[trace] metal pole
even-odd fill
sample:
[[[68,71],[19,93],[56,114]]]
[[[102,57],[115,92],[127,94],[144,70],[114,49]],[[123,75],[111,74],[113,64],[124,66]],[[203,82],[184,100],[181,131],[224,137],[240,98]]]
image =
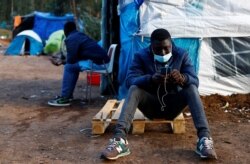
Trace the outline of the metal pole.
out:
[[[101,13],[102,12],[101,27],[101,36],[102,44],[103,48],[107,50],[108,49],[107,40],[107,0],[102,0],[102,9]]]

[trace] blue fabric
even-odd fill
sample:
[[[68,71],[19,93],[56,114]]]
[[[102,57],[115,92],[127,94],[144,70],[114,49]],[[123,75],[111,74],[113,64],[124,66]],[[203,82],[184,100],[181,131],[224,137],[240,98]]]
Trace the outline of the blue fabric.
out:
[[[138,8],[139,8],[144,1],[145,0],[134,0],[134,1]]]
[[[190,60],[191,58],[192,63],[194,66],[196,74],[198,74],[199,68],[199,55],[201,40],[198,38],[177,38],[173,39],[173,40],[176,46],[180,47],[186,50],[189,54]]]
[[[79,61],[78,63],[80,67],[81,72],[82,71],[94,69],[92,70],[105,70],[107,68],[107,64],[106,66],[104,65],[98,65],[94,63],[90,60],[81,60],[83,61]]]
[[[39,42],[33,38],[28,36],[27,38],[29,39],[30,43],[30,48],[29,52],[31,56],[35,56],[41,54],[43,49],[43,44],[40,42]]]
[[[74,17],[73,14],[69,14],[61,17],[51,15],[50,13],[35,12],[35,16],[33,29],[41,38],[44,41],[48,39],[50,35],[51,34],[56,31],[59,30],[63,29],[64,25],[67,21],[74,21]]]
[[[5,55],[20,55],[21,53],[22,47],[25,40],[25,37],[23,36],[16,36],[12,42],[10,44],[5,53]]]
[[[14,38],[14,39],[10,44],[5,53],[5,55],[21,55],[22,48],[25,41],[27,38],[30,42],[30,49],[29,51],[30,55],[34,56],[37,55],[41,54],[43,49],[43,46],[41,42],[39,42],[33,38],[29,36],[23,35],[19,35]]]
[[[70,33],[65,40],[65,42],[67,49],[67,60],[66,62],[70,64],[73,64],[81,60],[92,60],[94,63],[99,64],[107,63],[109,62],[109,58],[106,51],[97,44],[97,42],[90,38],[86,35],[83,33],[76,31],[74,31]]]
[[[125,82],[127,71],[133,58],[134,52],[144,47],[144,43],[145,45],[148,40],[143,40],[145,41],[141,42],[141,38],[135,35],[138,31],[139,30],[138,13],[138,9],[136,4],[135,3],[131,3],[121,9],[120,20],[120,37],[121,45],[119,61],[119,69],[118,80],[119,84],[118,99],[121,99],[125,97],[127,93],[127,89],[125,83]]]
[[[64,67],[64,72],[63,76],[62,85],[61,96],[67,98],[71,98],[73,97],[73,93],[79,76],[80,71],[81,73],[80,67],[78,63],[74,63],[76,64],[65,64]]]

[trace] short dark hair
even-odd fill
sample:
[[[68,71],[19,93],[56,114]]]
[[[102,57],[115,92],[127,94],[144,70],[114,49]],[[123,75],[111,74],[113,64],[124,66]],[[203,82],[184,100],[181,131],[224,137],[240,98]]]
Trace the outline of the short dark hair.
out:
[[[66,22],[64,26],[64,30],[65,36],[68,36],[69,33],[76,30],[76,26],[75,22],[71,21],[67,22]]]
[[[171,38],[171,36],[169,32],[165,29],[159,28],[161,29],[157,29],[153,31],[151,35],[151,40],[150,38],[151,42],[156,41],[163,41],[163,40]]]

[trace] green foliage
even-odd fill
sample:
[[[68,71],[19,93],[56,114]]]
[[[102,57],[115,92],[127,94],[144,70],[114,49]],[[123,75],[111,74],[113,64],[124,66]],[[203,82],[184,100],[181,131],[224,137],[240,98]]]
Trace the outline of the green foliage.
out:
[[[101,31],[100,24],[100,19],[97,18],[93,16],[86,12],[82,12],[84,13],[80,14],[80,18],[84,21],[84,32],[88,35],[94,39],[98,41],[101,37],[100,32]]]
[[[76,7],[76,10],[73,9],[71,4],[74,0],[19,0],[0,0],[0,23],[4,21],[7,23],[7,28],[11,30],[13,29],[13,17],[17,15],[26,15],[32,13],[33,11],[50,12],[55,14],[56,15],[60,16],[70,12],[76,14],[77,17],[84,21],[84,26],[86,34],[87,34],[91,37],[96,40],[100,40],[100,21],[101,5],[102,1],[100,0],[75,0]]]

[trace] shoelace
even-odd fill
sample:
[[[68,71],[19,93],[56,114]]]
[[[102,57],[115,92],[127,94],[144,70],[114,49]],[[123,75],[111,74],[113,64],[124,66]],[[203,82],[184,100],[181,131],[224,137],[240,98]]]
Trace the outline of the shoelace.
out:
[[[107,147],[108,150],[113,150],[116,146],[116,144],[117,146],[119,141],[114,140],[116,139],[111,139],[108,141],[110,141],[109,145]]]
[[[204,139],[203,144],[206,149],[213,149],[213,141],[209,139]]]

